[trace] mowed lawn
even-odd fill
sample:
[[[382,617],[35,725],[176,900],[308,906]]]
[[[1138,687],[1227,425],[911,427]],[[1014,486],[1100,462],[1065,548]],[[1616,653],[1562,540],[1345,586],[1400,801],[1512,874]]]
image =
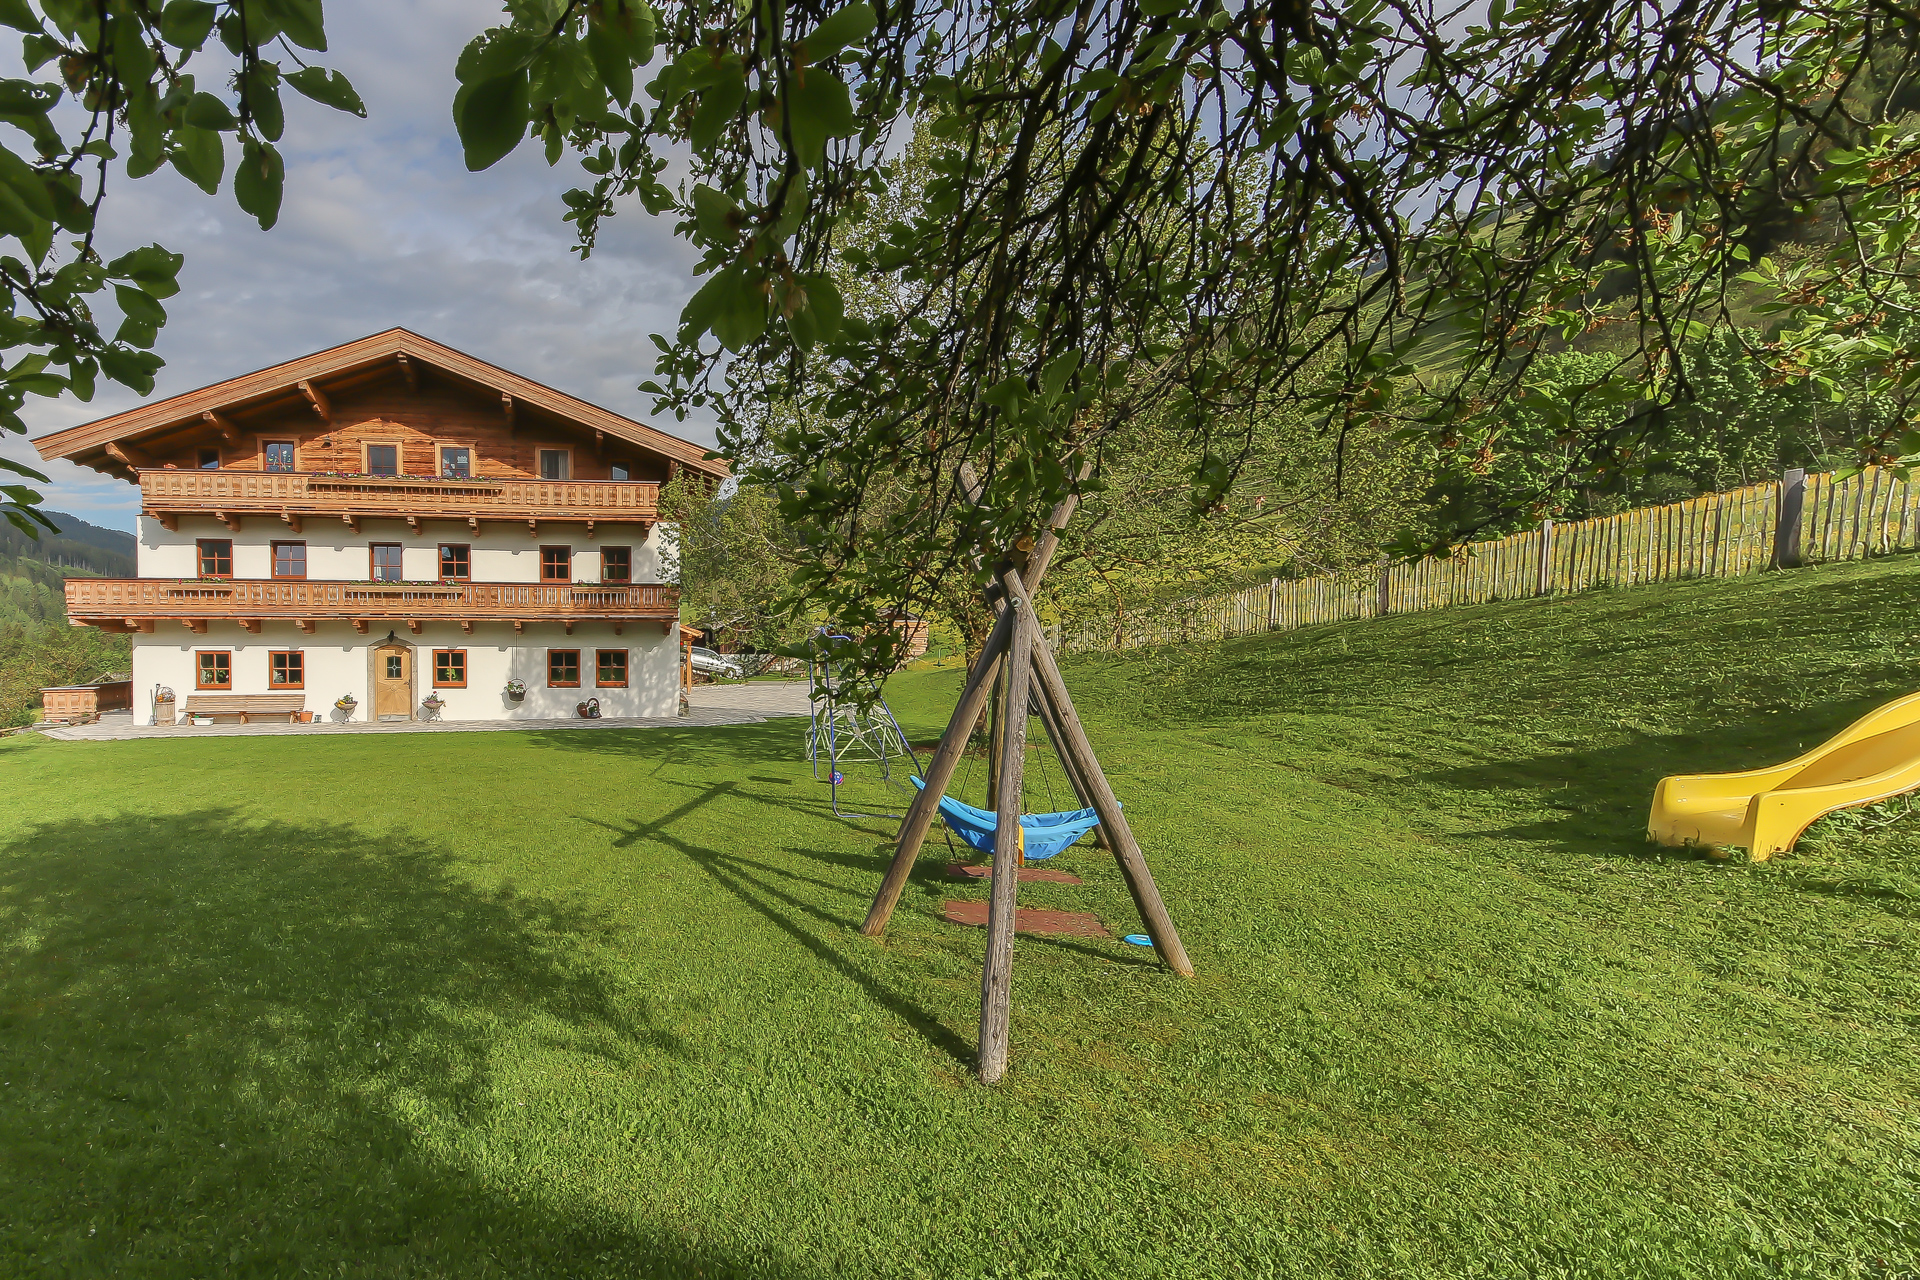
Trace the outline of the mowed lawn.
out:
[[[933,1276],[1030,1277],[1909,1276],[1919,1273],[1920,821],[1899,806],[1822,823],[1797,856],[1752,866],[1644,844],[1645,804],[1663,772],[1750,767],[1790,756],[1882,700],[1920,688],[1920,561],[1881,564],[1448,611],[1180,650],[1073,660],[1067,672],[1199,971],[1182,982],[1124,943],[1024,938],[1016,946],[1013,1072],[992,1091],[970,1080],[982,934],[940,921],[942,900],[985,893],[944,879],[945,847],[932,844],[884,943],[855,932],[888,854],[889,823],[836,820],[802,757],[799,721],[724,729],[0,744],[0,1276]],[[1026,886],[1024,902],[1097,912],[1119,934],[1139,927],[1113,863],[1089,846],[1058,859],[1087,884]],[[917,742],[936,736],[957,672],[903,674],[889,690]]]

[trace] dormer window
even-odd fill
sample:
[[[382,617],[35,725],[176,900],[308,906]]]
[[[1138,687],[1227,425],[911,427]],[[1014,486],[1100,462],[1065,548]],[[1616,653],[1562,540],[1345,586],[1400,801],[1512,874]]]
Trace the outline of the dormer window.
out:
[[[293,441],[266,441],[263,446],[263,468],[268,471],[291,472],[295,470],[295,447]]]
[[[471,463],[471,450],[466,447],[442,446],[440,450],[440,473],[442,478],[464,480],[472,478]]]
[[[398,462],[398,446],[390,444],[378,445],[369,444],[367,448],[367,470],[370,475],[391,477],[399,475]]]
[[[547,480],[556,480],[563,481],[570,479],[569,452],[563,449],[541,449],[538,457],[540,478]]]

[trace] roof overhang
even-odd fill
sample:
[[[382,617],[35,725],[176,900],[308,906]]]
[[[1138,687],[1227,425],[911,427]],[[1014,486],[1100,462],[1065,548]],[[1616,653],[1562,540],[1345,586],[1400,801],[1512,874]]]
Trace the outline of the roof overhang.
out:
[[[709,461],[699,446],[404,330],[398,328],[32,440],[43,459],[64,458],[106,470],[125,471],[124,459],[113,456],[121,445],[175,431],[289,396],[305,394],[310,398],[329,380],[345,379],[388,365],[401,372],[416,364],[566,421],[577,427],[628,442],[710,476],[727,477],[731,471],[724,461]]]

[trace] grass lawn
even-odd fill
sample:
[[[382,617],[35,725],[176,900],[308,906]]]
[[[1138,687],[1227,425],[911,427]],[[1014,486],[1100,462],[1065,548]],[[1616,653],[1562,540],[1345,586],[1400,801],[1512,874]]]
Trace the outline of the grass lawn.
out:
[[[969,1079],[983,935],[939,920],[943,899],[985,894],[940,878],[944,850],[930,849],[884,944],[855,933],[886,859],[888,824],[836,821],[801,757],[799,721],[720,729],[0,745],[0,1275],[1291,1277],[1919,1275],[1920,823],[1891,809],[1824,822],[1792,858],[1747,866],[1644,845],[1645,805],[1660,774],[1776,762],[1920,681],[1920,560],[1900,561],[1435,613],[1178,650],[1075,660],[1067,672],[1200,973],[1183,983],[1123,943],[1022,939],[1016,949],[1013,1073],[994,1091]],[[1087,847],[1059,858],[1086,886],[1027,885],[1023,902],[1096,911],[1120,933],[1138,926],[1113,863]],[[902,675],[889,693],[917,741],[935,737],[957,671]]]

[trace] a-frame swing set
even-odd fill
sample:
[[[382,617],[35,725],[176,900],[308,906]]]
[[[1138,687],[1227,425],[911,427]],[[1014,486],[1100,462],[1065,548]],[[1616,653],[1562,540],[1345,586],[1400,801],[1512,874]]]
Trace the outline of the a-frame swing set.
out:
[[[1082,804],[1094,809],[1160,960],[1178,976],[1191,977],[1194,972],[1142,853],[1087,738],[1033,609],[1031,590],[1039,584],[1058,545],[1058,531],[1071,516],[1077,500],[1070,496],[1057,507],[1031,552],[1012,551],[997,564],[988,597],[998,616],[973,666],[948,725],[924,773],[924,787],[914,797],[899,831],[896,850],[860,932],[874,938],[884,931],[996,679],[1003,678],[1000,766],[994,780],[995,835],[978,1041],[978,1075],[985,1084],[998,1083],[1007,1069],[1010,1020],[1012,951],[1019,879],[1020,823],[1028,718],[1025,712],[1031,701]]]

